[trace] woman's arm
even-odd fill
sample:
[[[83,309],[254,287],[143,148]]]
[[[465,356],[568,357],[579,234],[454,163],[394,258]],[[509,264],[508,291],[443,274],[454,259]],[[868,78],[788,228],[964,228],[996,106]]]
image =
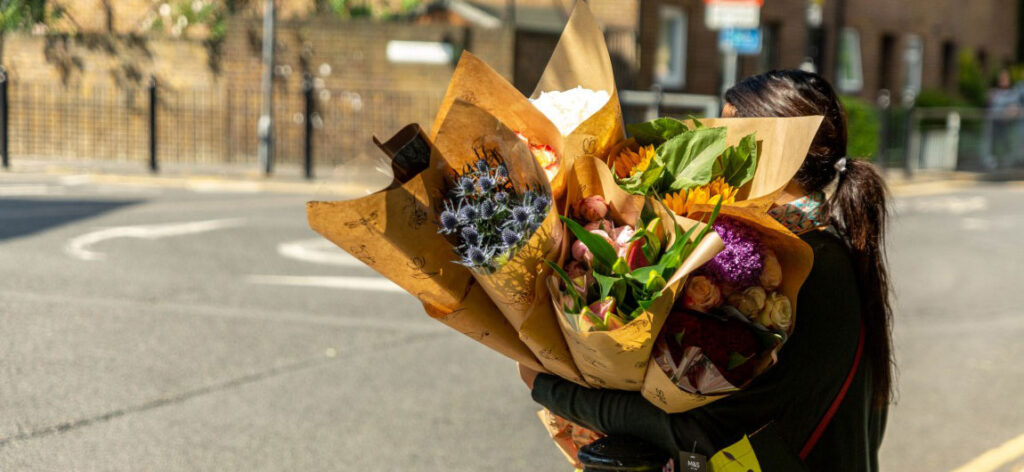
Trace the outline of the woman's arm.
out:
[[[786,441],[794,446],[805,440],[830,402],[846,374],[855,349],[859,326],[859,305],[855,280],[844,250],[832,236],[814,236],[807,239],[815,250],[816,262],[800,293],[796,331],[781,351],[779,363],[741,391],[698,409],[681,414],[669,415],[652,405],[637,392],[589,389],[550,375],[541,374],[536,377],[532,391],[533,399],[557,415],[607,434],[630,434],[669,450],[691,450],[696,440],[698,452],[707,453],[721,448],[775,420]]]

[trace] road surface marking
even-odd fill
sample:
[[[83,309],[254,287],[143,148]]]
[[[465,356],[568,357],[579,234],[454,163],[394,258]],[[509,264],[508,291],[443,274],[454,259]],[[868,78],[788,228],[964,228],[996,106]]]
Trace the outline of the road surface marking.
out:
[[[364,290],[402,293],[406,291],[387,279],[381,278],[338,276],[286,276],[264,275],[251,275],[246,278],[247,283],[254,284],[296,286],[328,288],[351,290]]]
[[[47,195],[55,193],[64,193],[59,189],[55,189],[43,184],[24,184],[22,185],[10,185],[0,186],[0,196],[28,196]]]
[[[990,450],[966,464],[954,470],[953,472],[990,472],[995,470],[1013,460],[1024,456],[1024,433],[995,448]]]
[[[278,245],[277,250],[280,256],[311,263],[354,267],[362,267],[366,265],[342,250],[331,242],[323,238],[316,238],[285,242]]]
[[[70,240],[64,249],[66,254],[81,260],[101,260],[105,258],[105,254],[87,249],[92,245],[110,239],[128,237],[146,239],[157,239],[167,237],[201,233],[231,227],[236,227],[242,225],[245,219],[237,218],[230,218],[189,222],[131,226],[113,227],[87,233]]]
[[[186,182],[186,188],[197,193],[257,193],[263,190],[263,185],[259,182],[242,181],[194,179]]]

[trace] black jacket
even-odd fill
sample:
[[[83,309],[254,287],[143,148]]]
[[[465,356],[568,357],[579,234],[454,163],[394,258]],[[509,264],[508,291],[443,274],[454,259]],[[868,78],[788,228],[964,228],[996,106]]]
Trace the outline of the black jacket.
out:
[[[813,231],[801,237],[814,251],[814,265],[798,296],[795,331],[780,351],[778,364],[764,373],[745,389],[701,408],[680,414],[666,414],[649,403],[637,392],[587,389],[554,376],[539,374],[532,391],[533,399],[556,414],[606,434],[628,434],[641,438],[670,452],[693,449],[695,442],[698,452],[709,455],[770,424],[780,440],[776,443],[794,456],[800,451],[833,401],[848,375],[854,359],[860,331],[860,302],[856,276],[848,250],[837,236],[825,231]],[[878,471],[877,455],[885,425],[887,408],[871,408],[871,368],[865,353],[842,404],[805,462],[810,471]]]

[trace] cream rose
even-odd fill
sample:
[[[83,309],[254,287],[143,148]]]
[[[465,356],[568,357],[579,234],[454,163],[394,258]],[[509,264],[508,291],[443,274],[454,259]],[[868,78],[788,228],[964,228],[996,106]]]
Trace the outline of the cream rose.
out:
[[[765,290],[758,286],[752,286],[742,291],[734,293],[728,297],[728,303],[749,318],[754,318],[758,316],[760,312],[764,307],[767,296]]]
[[[791,302],[785,295],[775,292],[768,296],[765,302],[765,305],[758,316],[757,322],[766,327],[775,327],[787,333],[791,331],[793,323],[793,312]]]
[[[766,290],[775,290],[781,284],[782,276],[782,268],[776,255],[772,250],[767,250],[763,256],[763,269],[759,279],[762,286]]]
[[[694,276],[689,280],[684,291],[684,306],[690,309],[701,311],[705,311],[722,303],[722,294],[720,288],[716,285],[706,276]]]

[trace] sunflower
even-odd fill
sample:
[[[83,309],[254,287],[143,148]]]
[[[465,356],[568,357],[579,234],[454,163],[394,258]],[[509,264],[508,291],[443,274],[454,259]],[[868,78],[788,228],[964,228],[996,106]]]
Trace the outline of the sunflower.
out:
[[[705,204],[714,205],[720,200],[725,204],[734,203],[738,189],[729,185],[722,177],[718,177],[713,181],[708,184],[679,192],[668,194],[663,200],[667,207],[675,213],[682,216],[686,216],[694,205],[698,205]]]
[[[639,146],[636,151],[632,150],[630,145],[623,147],[612,161],[616,175],[620,179],[624,179],[646,170],[650,164],[655,154],[655,150],[653,145]]]

